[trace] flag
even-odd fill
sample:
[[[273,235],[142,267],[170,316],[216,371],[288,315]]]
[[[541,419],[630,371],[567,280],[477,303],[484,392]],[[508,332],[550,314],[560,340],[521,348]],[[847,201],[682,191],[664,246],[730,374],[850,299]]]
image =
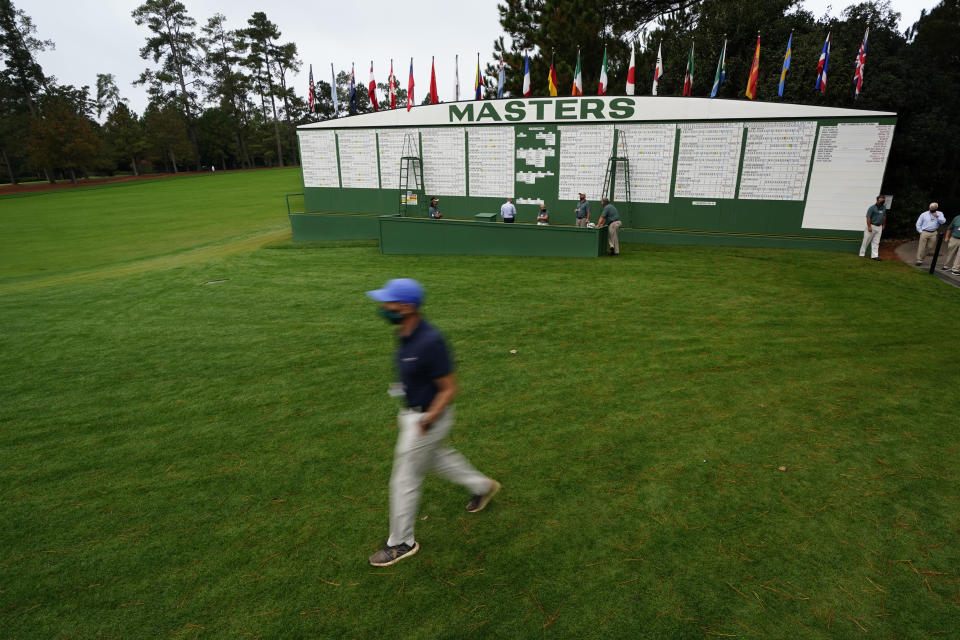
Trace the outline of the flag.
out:
[[[751,100],[755,99],[758,81],[759,65],[760,43],[760,37],[758,33],[757,43],[755,49],[755,53],[749,74],[747,88],[745,94]]]
[[[311,114],[314,113],[315,101],[316,96],[315,93],[315,87],[314,80],[312,72],[312,63],[309,68],[309,91],[308,96],[309,110]]]
[[[379,111],[379,104],[376,95],[376,85],[374,77],[373,66],[373,61],[371,61],[370,72],[370,78],[368,86],[368,96],[373,107],[375,111]]]
[[[394,74],[393,65],[393,60],[391,59],[390,75],[388,80],[390,109],[396,109],[396,90],[398,87],[398,83]]]
[[[658,48],[658,50],[652,90],[652,95],[656,96],[658,92],[658,85],[663,72],[662,53],[662,40]]]
[[[548,75],[548,83],[549,95],[554,97],[558,95],[557,76],[554,63],[554,55],[552,54],[550,67]]]
[[[334,69],[333,63],[331,63],[331,72],[332,76],[331,89],[331,96],[334,108],[334,115],[336,116],[339,108],[338,105],[337,90],[336,75]]]
[[[790,68],[792,40],[792,31],[791,31],[784,59],[779,83],[778,92],[779,97],[783,97],[784,88],[786,75],[789,68]]]
[[[827,84],[827,77],[830,47],[830,33],[828,33],[818,62],[817,71],[817,79],[815,85],[815,89],[820,91],[824,95]]]
[[[575,73],[572,86],[571,95],[574,96],[581,96],[583,93],[583,87],[580,56],[580,51],[578,47],[577,61]]]
[[[497,97],[499,98],[503,98],[504,89],[505,81],[505,66],[503,58],[501,57],[499,64],[498,84]]]
[[[858,97],[862,90],[862,86],[864,75],[867,41],[869,33],[869,26],[865,32],[856,60],[856,65],[854,77],[855,89],[855,97]]]
[[[475,81],[475,100],[482,100],[482,90],[483,84],[481,72],[480,67],[479,54],[478,52],[478,57],[476,70]]]
[[[626,94],[631,96],[635,94],[635,58],[634,45],[631,43],[631,53],[626,84]]]
[[[458,66],[458,55],[455,55],[455,89],[454,93],[455,97],[455,101],[460,101],[460,88]]]
[[[439,102],[436,79],[435,70],[435,63],[432,57],[431,66],[430,98],[430,104],[438,104]]]
[[[531,77],[529,61],[529,57],[528,53],[525,57],[525,67],[523,81],[523,85],[522,92],[524,97],[530,97],[532,89],[531,86],[532,82]]]
[[[694,44],[692,41],[691,45],[691,49],[687,63],[682,94],[684,96],[692,96],[692,87],[694,79]]]
[[[413,60],[411,56],[408,86],[407,103],[406,107],[408,112],[409,112],[413,105],[414,101],[414,86],[415,88],[413,69]]]
[[[606,95],[608,82],[607,71],[607,57],[606,46],[604,52],[600,76],[597,95],[601,96]]]
[[[725,59],[726,55],[726,40],[725,38],[722,48],[720,56],[710,97],[712,98],[716,97],[720,86],[725,81],[726,69],[726,63]]]
[[[349,89],[350,99],[350,108],[355,115],[357,112],[356,97],[356,93],[355,72],[354,65],[352,62],[351,68],[350,85]]]

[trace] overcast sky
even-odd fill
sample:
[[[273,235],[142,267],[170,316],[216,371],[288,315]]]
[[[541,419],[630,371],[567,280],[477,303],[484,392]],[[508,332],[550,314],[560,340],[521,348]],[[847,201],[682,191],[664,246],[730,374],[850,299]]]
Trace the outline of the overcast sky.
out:
[[[263,11],[281,29],[283,42],[296,42],[304,69],[291,80],[302,95],[306,95],[308,65],[313,63],[315,80],[329,81],[331,61],[339,72],[355,61],[358,84],[366,85],[372,58],[377,82],[385,82],[392,56],[395,72],[404,88],[412,55],[419,100],[429,86],[431,55],[436,56],[439,96],[444,101],[453,99],[455,54],[460,56],[459,73],[462,96],[470,94],[479,51],[482,65],[491,59],[494,39],[502,33],[498,20],[497,0],[473,0],[466,2],[431,0],[316,0],[312,2],[289,0],[273,4],[246,0],[182,0],[200,27],[213,13],[225,13],[229,28],[241,28],[254,11]],[[134,0],[14,0],[14,4],[33,18],[40,38],[53,40],[57,48],[41,54],[40,60],[45,72],[64,84],[89,85],[94,94],[97,73],[114,73],[121,92],[135,111],[142,112],[148,102],[144,89],[130,85],[144,68],[153,64],[138,57],[148,32],[147,27],[135,25],[130,13],[141,3]],[[891,0],[896,10],[902,14],[900,29],[905,29],[916,21],[922,9],[937,5],[936,0]],[[804,5],[818,17],[827,12],[836,17],[849,1],[806,0]]]

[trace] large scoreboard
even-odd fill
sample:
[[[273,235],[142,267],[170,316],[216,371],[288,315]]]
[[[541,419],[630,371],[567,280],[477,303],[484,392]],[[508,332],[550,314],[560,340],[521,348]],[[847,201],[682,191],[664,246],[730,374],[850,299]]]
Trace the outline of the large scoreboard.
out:
[[[521,222],[534,220],[540,204],[547,204],[553,224],[572,224],[577,193],[585,192],[597,212],[601,196],[611,194],[627,229],[696,234],[849,241],[861,233],[865,212],[880,192],[896,121],[894,113],[736,100],[650,96],[513,99],[447,103],[359,115],[302,126],[298,129],[307,212],[393,214],[400,210],[401,157],[405,152],[422,158],[424,195],[439,197],[445,217],[470,219],[480,212],[496,212],[506,197],[514,198]]]

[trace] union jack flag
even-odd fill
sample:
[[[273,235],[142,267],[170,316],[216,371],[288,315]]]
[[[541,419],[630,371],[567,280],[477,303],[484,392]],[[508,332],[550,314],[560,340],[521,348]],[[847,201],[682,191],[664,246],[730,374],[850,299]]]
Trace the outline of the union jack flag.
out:
[[[855,91],[855,97],[859,96],[862,90],[862,86],[863,82],[865,65],[867,42],[869,33],[869,28],[867,28],[856,59],[856,66],[854,75]]]

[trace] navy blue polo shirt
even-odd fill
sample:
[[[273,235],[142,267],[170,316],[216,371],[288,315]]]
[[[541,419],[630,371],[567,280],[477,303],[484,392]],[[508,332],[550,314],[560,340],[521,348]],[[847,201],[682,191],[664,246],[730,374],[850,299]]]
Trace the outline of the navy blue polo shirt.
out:
[[[434,380],[446,376],[455,370],[442,334],[422,318],[410,336],[401,337],[396,355],[398,372],[406,393],[406,403],[408,407],[420,407],[425,411],[431,404],[438,390]]]

